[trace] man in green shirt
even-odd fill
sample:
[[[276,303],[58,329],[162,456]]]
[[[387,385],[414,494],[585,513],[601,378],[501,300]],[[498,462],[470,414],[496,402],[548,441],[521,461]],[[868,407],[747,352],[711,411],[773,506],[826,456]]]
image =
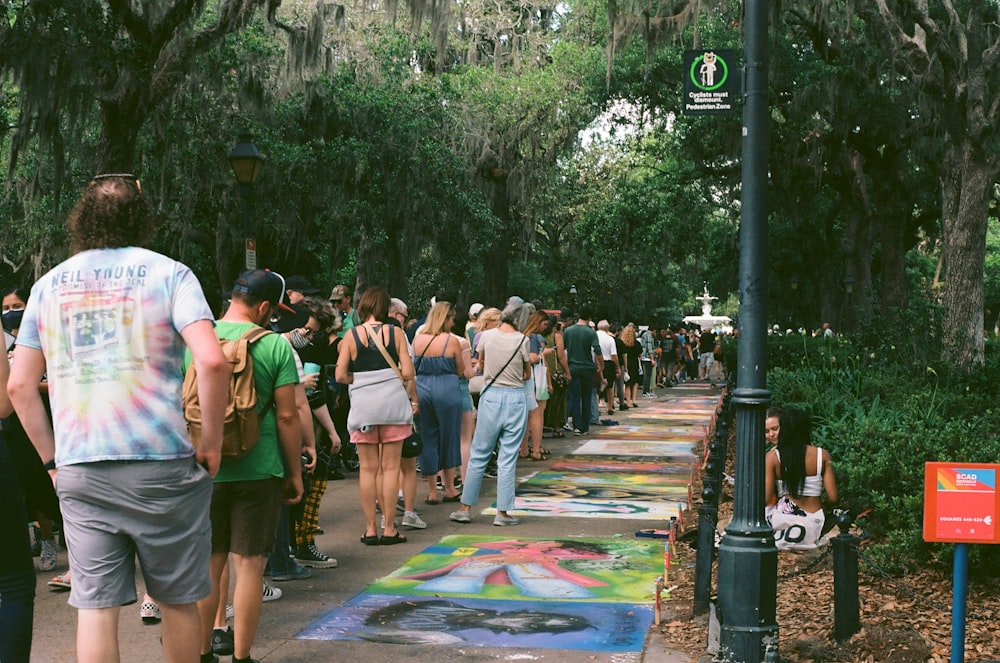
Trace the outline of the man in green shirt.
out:
[[[577,323],[566,327],[563,333],[571,379],[569,385],[567,407],[574,424],[574,434],[584,435],[588,433],[591,419],[591,394],[599,377],[602,373],[604,364],[597,334],[590,326],[591,314],[588,309],[582,308]]]

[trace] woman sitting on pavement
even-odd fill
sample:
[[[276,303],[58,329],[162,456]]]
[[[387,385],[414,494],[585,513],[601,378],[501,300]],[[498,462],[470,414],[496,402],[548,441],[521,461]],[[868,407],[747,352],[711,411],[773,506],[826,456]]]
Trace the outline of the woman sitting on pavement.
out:
[[[824,545],[828,538],[823,534],[825,519],[822,496],[825,490],[828,503],[836,503],[838,499],[837,484],[830,453],[811,444],[812,421],[809,414],[797,408],[787,408],[781,413],[777,448],[768,453],[766,459],[766,517],[775,533],[776,546],[781,550],[804,550]]]

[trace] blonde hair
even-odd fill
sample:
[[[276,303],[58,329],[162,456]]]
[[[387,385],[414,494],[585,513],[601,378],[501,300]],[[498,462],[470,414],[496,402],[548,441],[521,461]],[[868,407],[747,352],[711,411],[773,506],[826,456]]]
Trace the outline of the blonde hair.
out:
[[[435,304],[429,312],[422,333],[434,335],[450,331],[445,328],[449,317],[454,310],[454,305],[448,302],[441,301]]]
[[[498,326],[500,323],[500,318],[501,310],[491,307],[485,309],[480,312],[475,325],[478,332]]]
[[[621,332],[620,337],[623,343],[628,346],[633,346],[636,341],[636,333],[634,328],[630,326],[626,326]]]

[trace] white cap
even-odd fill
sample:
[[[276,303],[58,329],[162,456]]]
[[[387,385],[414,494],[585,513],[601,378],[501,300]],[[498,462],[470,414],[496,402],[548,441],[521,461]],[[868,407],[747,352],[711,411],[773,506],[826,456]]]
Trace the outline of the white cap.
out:
[[[469,314],[470,318],[475,317],[484,309],[484,305],[478,302],[471,305],[469,310]]]

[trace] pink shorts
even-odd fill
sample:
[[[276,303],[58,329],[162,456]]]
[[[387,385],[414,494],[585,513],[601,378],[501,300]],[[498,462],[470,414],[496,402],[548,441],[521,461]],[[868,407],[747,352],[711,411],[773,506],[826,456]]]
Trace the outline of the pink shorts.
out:
[[[412,432],[413,428],[411,424],[398,425],[399,424],[388,424],[384,425],[377,425],[370,427],[365,433],[361,430],[357,430],[350,433],[350,442],[357,444],[372,444],[398,442],[404,440],[409,437]]]

